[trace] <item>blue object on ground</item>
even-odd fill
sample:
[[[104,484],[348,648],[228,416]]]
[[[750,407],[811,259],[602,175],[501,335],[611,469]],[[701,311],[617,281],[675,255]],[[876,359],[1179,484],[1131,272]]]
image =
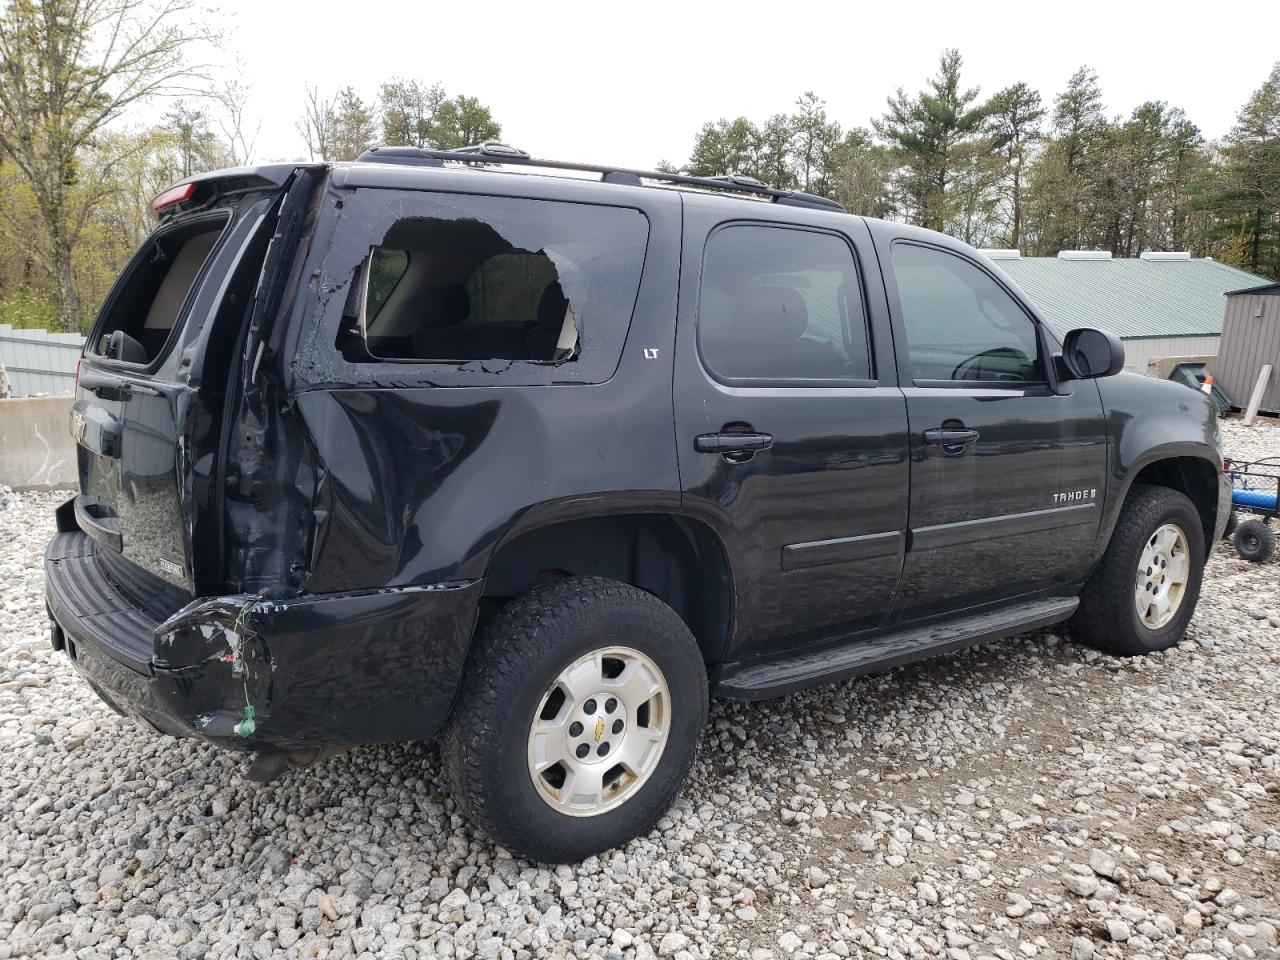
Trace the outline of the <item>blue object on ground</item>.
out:
[[[1235,488],[1232,495],[1232,503],[1236,505],[1275,509],[1277,505],[1277,493],[1273,491],[1258,491]]]

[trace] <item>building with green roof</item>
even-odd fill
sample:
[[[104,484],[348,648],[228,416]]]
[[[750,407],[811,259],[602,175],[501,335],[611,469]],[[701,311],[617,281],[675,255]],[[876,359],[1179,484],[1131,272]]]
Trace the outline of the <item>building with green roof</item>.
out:
[[[1060,335],[1075,327],[1088,326],[1110,330],[1126,343],[1126,368],[1145,373],[1152,358],[1179,356],[1217,356],[1223,322],[1226,292],[1268,284],[1268,280],[1208,258],[1193,258],[1186,252],[1146,252],[1138,258],[1114,258],[1104,251],[1063,251],[1055,257],[1024,257],[1012,250],[983,250],[985,254],[1024,291]]]

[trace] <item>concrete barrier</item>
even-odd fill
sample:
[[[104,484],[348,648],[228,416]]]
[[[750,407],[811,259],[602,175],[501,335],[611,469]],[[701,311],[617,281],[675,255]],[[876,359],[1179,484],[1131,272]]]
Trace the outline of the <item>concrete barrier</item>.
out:
[[[74,488],[78,482],[75,444],[69,432],[69,416],[73,398],[69,396],[0,399],[0,483],[17,490],[34,489]]]

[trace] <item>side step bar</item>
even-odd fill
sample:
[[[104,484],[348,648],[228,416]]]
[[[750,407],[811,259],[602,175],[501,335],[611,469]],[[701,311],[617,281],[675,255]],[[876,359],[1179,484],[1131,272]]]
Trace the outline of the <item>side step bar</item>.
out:
[[[1079,603],[1078,597],[1041,599],[957,619],[906,627],[882,636],[804,652],[789,658],[724,665],[713,682],[713,693],[730,699],[756,700],[783,695],[813,686],[875,672],[1060,622],[1072,616]]]

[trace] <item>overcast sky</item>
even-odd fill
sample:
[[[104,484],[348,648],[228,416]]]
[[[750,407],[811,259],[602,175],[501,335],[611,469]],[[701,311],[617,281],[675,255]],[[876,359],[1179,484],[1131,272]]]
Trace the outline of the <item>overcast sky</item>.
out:
[[[236,33],[231,49],[241,57],[254,94],[252,107],[263,119],[257,161],[300,158],[304,148],[294,129],[306,82],[330,91],[347,84],[372,99],[381,80],[396,75],[443,82],[450,94],[467,93],[490,105],[507,141],[538,156],[638,166],[686,159],[698,127],[706,120],[745,115],[757,121],[790,108],[797,95],[810,89],[827,100],[830,116],[843,126],[868,125],[898,85],[914,93],[934,71],[942,48],[956,46],[964,56],[964,79],[987,94],[1024,80],[1050,101],[1075,69],[1085,63],[1097,69],[1109,113],[1127,113],[1145,99],[1162,99],[1182,107],[1209,139],[1227,133],[1242,102],[1262,83],[1280,53],[1273,2],[1214,4],[1177,2],[959,3],[902,2],[858,4],[710,2],[658,5],[616,3],[485,2],[365,4],[319,0],[302,5],[264,0],[216,0]]]

